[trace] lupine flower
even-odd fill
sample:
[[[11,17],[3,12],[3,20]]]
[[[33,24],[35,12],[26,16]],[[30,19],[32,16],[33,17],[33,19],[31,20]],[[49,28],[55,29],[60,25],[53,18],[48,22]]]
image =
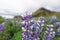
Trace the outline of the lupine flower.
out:
[[[25,20],[27,21],[23,20],[22,24],[21,22],[22,26],[22,39],[25,40],[39,40],[40,39],[39,36],[42,31],[44,24],[44,20],[39,21],[41,20],[31,20],[29,21]]]
[[[56,28],[59,28],[60,24],[60,22],[56,22]]]
[[[26,17],[22,17],[21,20],[26,20]]]
[[[60,33],[60,26],[57,30],[58,33]]]
[[[18,27],[19,23],[20,22],[16,22],[16,27]]]
[[[44,26],[40,26],[42,25],[42,21],[41,24],[39,24],[38,20],[34,26],[36,31],[33,33],[35,33],[34,38],[36,40],[38,39],[41,32],[42,32],[42,27]],[[36,26],[36,27],[35,28],[35,26]],[[40,28],[39,29],[39,27],[40,27]]]
[[[0,32],[3,31],[4,26],[1,24],[0,25]]]
[[[32,15],[28,15],[27,18],[32,18]]]
[[[34,24],[34,22],[35,21],[32,20],[28,21],[28,22],[30,26]]]
[[[44,35],[44,39],[42,40],[52,40],[53,37],[55,37],[55,32],[53,30],[53,25],[48,25],[47,29]]]
[[[5,26],[5,22],[4,21],[1,25]]]
[[[27,15],[29,16],[22,17],[21,20],[26,20],[33,17],[31,16],[33,15]]]
[[[56,16],[52,16],[51,21],[50,19],[50,24],[53,24],[54,22],[57,18]]]
[[[50,25],[46,25],[49,27],[53,27],[53,25],[51,23]]]

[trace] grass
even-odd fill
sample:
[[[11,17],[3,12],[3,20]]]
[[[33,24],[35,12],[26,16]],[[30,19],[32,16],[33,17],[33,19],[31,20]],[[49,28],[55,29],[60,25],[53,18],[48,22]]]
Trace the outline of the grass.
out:
[[[46,26],[47,28],[46,24],[45,24],[43,29],[40,35],[40,40],[43,40],[44,34],[45,30],[46,32]]]

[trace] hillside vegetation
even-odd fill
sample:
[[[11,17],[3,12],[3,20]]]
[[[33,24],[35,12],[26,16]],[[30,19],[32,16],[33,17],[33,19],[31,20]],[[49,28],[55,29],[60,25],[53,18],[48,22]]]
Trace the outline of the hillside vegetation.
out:
[[[59,17],[60,16],[60,12],[57,12],[49,10],[44,8],[41,8],[36,11],[32,13],[33,17],[36,17],[43,16],[45,17],[50,16],[48,17],[53,16],[58,16]]]

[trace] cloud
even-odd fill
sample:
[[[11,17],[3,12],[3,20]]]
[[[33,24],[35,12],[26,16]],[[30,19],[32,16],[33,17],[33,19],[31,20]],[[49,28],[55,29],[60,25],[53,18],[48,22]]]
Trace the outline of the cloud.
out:
[[[49,0],[46,2],[46,6],[43,6],[51,10],[53,10],[57,11],[58,9],[59,7],[60,9],[60,0]]]
[[[11,12],[15,12],[13,13],[17,12],[15,13],[21,13],[19,14],[23,13],[22,16],[26,10],[27,11],[33,12],[41,7],[44,7],[51,10],[60,11],[59,7],[60,9],[60,0],[0,0],[0,10],[7,10]]]

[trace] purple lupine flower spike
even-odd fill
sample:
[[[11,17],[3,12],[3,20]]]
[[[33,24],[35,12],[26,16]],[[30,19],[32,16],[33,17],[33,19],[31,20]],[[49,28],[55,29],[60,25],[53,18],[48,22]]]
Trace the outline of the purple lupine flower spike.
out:
[[[56,28],[59,28],[60,24],[60,22],[56,22]]]
[[[32,18],[32,15],[29,15],[26,17],[31,18]]]
[[[23,20],[23,21],[28,19],[32,18],[32,15],[27,15],[29,16],[25,16],[20,19]]]
[[[42,31],[42,30],[44,26],[44,20],[38,21],[40,20],[36,21],[38,20],[33,21],[35,20],[30,20],[28,21],[26,20],[33,17],[31,15],[27,15],[29,16],[25,16],[28,18],[25,20],[23,20],[22,25],[22,39],[25,40],[40,40],[39,36]]]
[[[0,24],[0,32],[3,31],[4,27],[4,25]]]
[[[53,37],[55,37],[55,32],[53,30],[53,25],[48,25],[47,29],[44,35],[44,39],[42,40],[52,40]]]

